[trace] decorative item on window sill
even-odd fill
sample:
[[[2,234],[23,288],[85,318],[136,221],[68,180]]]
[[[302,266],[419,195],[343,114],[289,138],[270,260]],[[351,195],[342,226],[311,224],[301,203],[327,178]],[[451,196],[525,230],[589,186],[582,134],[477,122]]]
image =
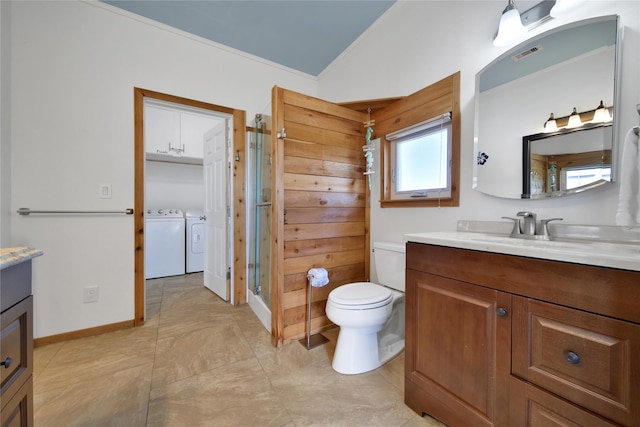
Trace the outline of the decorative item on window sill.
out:
[[[370,115],[371,110],[369,107],[368,112],[368,120],[364,122],[364,126],[366,129],[365,139],[366,143],[363,147],[364,156],[366,160],[366,170],[363,174],[367,176],[368,182],[368,187],[371,192],[371,175],[376,172],[372,170],[374,161],[373,155],[373,151],[375,151],[375,147],[371,144],[371,136],[373,132],[373,127],[375,124],[375,120],[371,120]]]
[[[612,115],[613,111],[613,107],[606,107],[603,101],[600,101],[600,104],[595,109],[582,112],[577,112],[577,110],[574,106],[572,113],[568,116],[555,118],[553,112],[544,124],[544,133],[554,132],[565,128],[569,129],[578,128],[587,124],[598,124],[609,123],[613,120]]]

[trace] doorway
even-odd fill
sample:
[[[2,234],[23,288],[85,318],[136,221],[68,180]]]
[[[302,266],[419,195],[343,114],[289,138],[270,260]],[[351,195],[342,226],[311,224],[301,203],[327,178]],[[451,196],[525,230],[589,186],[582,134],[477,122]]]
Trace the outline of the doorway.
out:
[[[134,265],[135,269],[134,282],[134,325],[138,326],[144,324],[145,310],[144,239],[145,168],[144,111],[145,98],[209,111],[232,117],[233,127],[231,132],[233,160],[229,166],[228,176],[231,181],[231,192],[240,196],[230,198],[229,221],[229,231],[233,236],[233,253],[228,254],[232,260],[229,278],[230,286],[230,300],[234,305],[246,301],[245,277],[244,270],[246,254],[244,238],[246,208],[243,195],[245,176],[245,156],[246,134],[245,130],[246,116],[244,111],[134,87],[134,160],[135,164],[134,173]]]

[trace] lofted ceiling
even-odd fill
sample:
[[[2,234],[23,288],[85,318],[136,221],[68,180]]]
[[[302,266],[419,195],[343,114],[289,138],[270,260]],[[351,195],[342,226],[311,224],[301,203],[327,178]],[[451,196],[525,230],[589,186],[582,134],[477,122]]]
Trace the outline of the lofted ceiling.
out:
[[[314,76],[318,75],[394,4],[396,0],[100,0],[106,3],[152,20]]]

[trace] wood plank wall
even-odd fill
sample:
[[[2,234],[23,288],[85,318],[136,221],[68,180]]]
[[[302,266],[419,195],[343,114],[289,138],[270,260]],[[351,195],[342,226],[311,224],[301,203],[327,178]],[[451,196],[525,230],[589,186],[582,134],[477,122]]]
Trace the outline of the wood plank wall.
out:
[[[382,171],[377,176],[381,181],[381,207],[422,207],[459,206],[460,145],[461,126],[460,105],[460,71],[453,74],[410,95],[396,101],[372,115],[376,122],[375,129],[375,134],[381,138],[381,165],[376,167]],[[452,112],[452,131],[451,198],[433,199],[391,200],[391,168],[389,164],[390,143],[383,136],[448,112]]]
[[[363,151],[366,115],[340,106],[276,87],[273,94],[274,126],[272,142],[273,158],[273,220],[272,311],[272,338],[274,344],[303,338],[306,334],[308,290],[307,272],[310,268],[321,267],[328,269],[330,284],[321,288],[314,288],[312,306],[312,334],[331,325],[324,312],[329,292],[337,286],[351,282],[367,280],[369,275],[369,217],[368,190],[364,176],[365,162]],[[284,127],[287,137],[279,140],[276,133]]]

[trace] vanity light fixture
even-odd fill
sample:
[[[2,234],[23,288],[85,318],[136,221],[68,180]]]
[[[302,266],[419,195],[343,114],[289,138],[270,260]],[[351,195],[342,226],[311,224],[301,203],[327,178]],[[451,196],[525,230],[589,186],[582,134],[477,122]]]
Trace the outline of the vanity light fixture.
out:
[[[511,40],[526,33],[527,31],[522,22],[520,14],[513,0],[508,0],[508,4],[503,11],[501,16],[497,34],[493,41],[494,46],[504,46]]]
[[[603,101],[601,100],[599,105],[595,110],[593,118],[591,122],[594,123],[604,123],[612,121],[612,118],[609,112],[609,111],[604,105]]]
[[[544,124],[544,131],[545,133],[554,132],[558,130],[558,128],[556,120],[553,113],[551,113],[550,116]]]
[[[570,116],[557,117],[552,113],[544,123],[542,133],[549,133],[564,129],[570,129],[585,126],[606,124],[613,121],[613,108],[605,106],[603,101],[600,101],[600,103],[596,109],[581,112],[577,112],[577,108],[574,107]]]
[[[554,5],[550,11],[550,16],[554,18],[562,16],[568,14],[582,2],[582,0],[556,0]]]
[[[550,11],[555,2],[553,1],[542,1],[524,12],[520,14],[513,0],[509,0],[501,16],[498,31],[492,43],[496,46],[504,46],[525,33],[550,19]]]
[[[578,127],[582,125],[582,120],[581,122],[580,114],[578,114],[576,109],[574,106],[573,111],[569,117],[568,121],[567,128],[573,128]]]

